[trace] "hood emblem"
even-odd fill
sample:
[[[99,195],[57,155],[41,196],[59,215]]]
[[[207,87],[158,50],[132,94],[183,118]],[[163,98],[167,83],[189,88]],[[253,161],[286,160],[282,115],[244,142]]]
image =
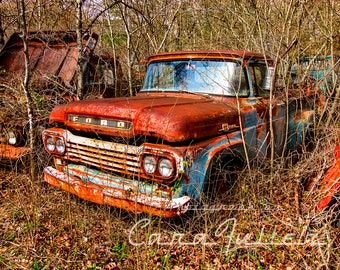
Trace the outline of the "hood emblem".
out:
[[[223,125],[222,123],[222,128],[218,131],[221,132],[228,132],[230,131],[239,129],[239,126],[238,126],[234,124],[229,125],[228,123],[224,123]]]
[[[126,130],[130,130],[132,127],[132,123],[127,121],[109,119],[107,118],[94,117],[88,116],[83,116],[71,114],[69,114],[68,117],[68,122],[88,125],[105,127],[121,129]]]

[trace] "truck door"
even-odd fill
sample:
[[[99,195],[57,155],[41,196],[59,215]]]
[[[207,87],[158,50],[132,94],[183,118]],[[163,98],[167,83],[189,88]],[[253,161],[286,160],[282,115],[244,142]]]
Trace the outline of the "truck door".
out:
[[[271,153],[271,139],[273,136],[274,142],[274,150],[275,154],[281,154],[284,145],[286,129],[286,118],[285,114],[286,106],[283,101],[274,96],[272,99],[272,107],[270,105],[270,75],[271,69],[269,69],[265,63],[254,63],[249,65],[251,80],[255,102],[254,107],[257,109],[258,121],[256,125],[256,158],[260,161],[266,157],[270,157]],[[270,134],[271,126],[272,125],[273,135]],[[269,112],[271,107],[272,109],[272,116]]]

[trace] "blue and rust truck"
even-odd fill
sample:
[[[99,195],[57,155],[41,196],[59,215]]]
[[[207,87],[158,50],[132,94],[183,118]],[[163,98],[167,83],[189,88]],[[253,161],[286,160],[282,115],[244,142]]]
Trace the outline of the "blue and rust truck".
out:
[[[340,56],[336,54],[324,56],[320,55],[310,56],[306,56],[301,58],[293,65],[292,70],[292,79],[294,83],[298,84],[309,85],[313,84],[321,90],[323,91],[326,97],[333,97],[337,95],[336,93],[337,89],[340,85]]]
[[[77,195],[81,198],[101,204],[106,204],[131,211],[142,212],[165,217],[174,217],[183,214],[193,202],[197,202],[214,187],[228,187],[228,177],[219,174],[219,171],[241,164],[258,164],[270,156],[279,155],[286,149],[295,149],[303,143],[314,117],[314,108],[318,94],[310,89],[304,93],[293,95],[286,99],[285,89],[275,88],[274,68],[272,59],[262,54],[253,52],[223,50],[225,51],[199,51],[162,53],[149,57],[144,83],[137,96],[120,98],[77,101],[55,107],[50,115],[49,122],[51,127],[43,131],[43,141],[46,151],[54,158],[54,166],[49,166],[44,169],[44,180],[52,185]]]

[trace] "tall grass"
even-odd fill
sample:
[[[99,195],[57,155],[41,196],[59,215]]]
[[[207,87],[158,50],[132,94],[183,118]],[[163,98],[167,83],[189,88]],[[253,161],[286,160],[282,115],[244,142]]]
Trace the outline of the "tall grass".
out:
[[[80,199],[43,183],[41,171],[32,184],[25,172],[17,172],[2,168],[0,172],[0,191],[1,199],[0,224],[1,267],[7,269],[183,269],[272,269],[335,269],[340,267],[339,230],[333,226],[336,216],[336,211],[317,212],[314,207],[319,199],[317,191],[306,191],[304,187],[307,181],[315,177],[321,178],[327,168],[332,164],[333,149],[337,140],[335,129],[324,130],[315,139],[314,148],[309,151],[291,153],[283,160],[275,162],[275,175],[270,179],[270,166],[250,170],[240,171],[237,183],[233,188],[233,192],[226,197],[222,197],[212,205],[190,211],[179,218],[169,219],[128,212],[108,206],[94,204]]]

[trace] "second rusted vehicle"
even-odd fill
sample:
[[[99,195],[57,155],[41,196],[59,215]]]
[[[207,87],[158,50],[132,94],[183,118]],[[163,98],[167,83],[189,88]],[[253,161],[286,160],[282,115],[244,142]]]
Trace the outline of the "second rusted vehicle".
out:
[[[0,163],[15,162],[25,157],[31,150],[27,145],[28,129],[28,119],[25,104],[25,97],[21,88],[21,84],[27,67],[30,72],[29,92],[33,101],[31,105],[35,109],[35,113],[41,117],[35,120],[35,127],[37,131],[47,124],[46,117],[54,104],[64,103],[76,99],[78,74],[78,63],[80,59],[77,46],[77,31],[40,31],[38,32],[29,32],[27,36],[27,46],[28,62],[26,67],[24,56],[24,45],[22,33],[13,33],[0,52],[0,95],[1,99],[0,108]],[[91,32],[85,32],[82,39],[83,45],[82,59],[80,65],[82,70],[84,84],[83,97],[110,97],[122,95],[123,89],[127,87],[123,78],[123,74],[118,58],[96,55],[94,52],[99,35]]]
[[[340,84],[340,55],[328,55],[326,56],[318,55],[315,56],[307,56],[299,59],[299,61],[293,65],[292,72],[292,78],[294,83],[299,84],[313,84],[321,90],[323,91],[326,97],[335,97],[337,89]]]
[[[211,188],[217,186],[228,187],[228,177],[218,173],[237,164],[260,163],[273,153],[277,155],[286,149],[294,149],[300,146],[303,142],[314,115],[315,96],[311,90],[305,95],[300,93],[298,98],[291,97],[289,101],[283,100],[282,90],[274,88],[273,64],[270,58],[258,53],[239,51],[196,51],[158,54],[149,58],[147,71],[143,86],[136,97],[79,101],[56,107],[50,115],[49,121],[52,127],[43,131],[43,140],[46,150],[54,157],[54,166],[46,167],[44,171],[45,181],[87,200],[102,204],[107,204],[132,211],[145,212],[165,217],[175,217],[186,212],[190,204],[201,200],[206,194],[211,195]]]

